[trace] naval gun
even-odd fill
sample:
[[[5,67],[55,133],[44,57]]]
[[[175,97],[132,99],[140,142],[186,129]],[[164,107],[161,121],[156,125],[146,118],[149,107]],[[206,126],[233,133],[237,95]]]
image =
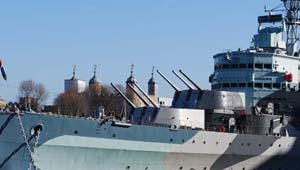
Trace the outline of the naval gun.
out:
[[[152,124],[156,124],[160,126],[164,126],[168,127],[172,129],[178,129],[184,127],[184,128],[201,129],[205,129],[205,114],[204,110],[197,109],[181,108],[160,108],[148,95],[144,95],[151,101],[152,106],[145,100],[143,98],[133,86],[129,84],[129,88],[144,102],[145,106],[141,107],[138,107],[124,94],[112,83],[111,84],[112,86],[117,92],[132,108],[130,115],[126,118],[133,124],[145,124],[143,125]],[[140,89],[139,89],[142,93],[144,92],[137,84],[133,84]]]

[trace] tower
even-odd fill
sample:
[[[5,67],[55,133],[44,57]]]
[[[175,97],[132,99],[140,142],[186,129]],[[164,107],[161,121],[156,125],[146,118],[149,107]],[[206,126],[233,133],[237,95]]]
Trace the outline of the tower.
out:
[[[65,82],[65,92],[69,92],[72,91],[77,93],[81,93],[85,91],[86,86],[86,82],[82,80],[77,79],[76,76],[76,65],[74,65],[73,70],[73,75],[71,79],[66,79]]]
[[[126,83],[126,95],[132,102],[134,104],[138,107],[142,106],[142,103],[138,96],[132,91],[128,85],[129,84],[138,91],[138,89],[135,85],[135,84],[139,84],[138,83],[133,74],[134,65],[131,65],[131,69],[130,76],[127,80]]]
[[[90,79],[89,84],[89,89],[90,93],[92,93],[94,95],[100,95],[101,93],[102,88],[101,87],[101,83],[99,79],[97,77],[97,65],[95,65],[94,68],[94,74],[92,78]]]
[[[148,94],[151,98],[153,100],[156,102],[158,101],[158,83],[155,81],[154,76],[154,71],[155,67],[152,67],[152,70],[151,77],[148,82]]]

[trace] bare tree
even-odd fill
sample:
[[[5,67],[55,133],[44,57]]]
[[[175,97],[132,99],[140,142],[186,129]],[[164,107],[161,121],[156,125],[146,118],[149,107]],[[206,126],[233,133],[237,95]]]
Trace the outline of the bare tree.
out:
[[[24,80],[26,81],[22,81],[19,86],[19,91],[20,99],[25,102],[24,103],[25,106],[23,107],[29,107],[26,105],[30,104],[36,111],[42,103],[46,101],[48,97],[48,93],[45,87],[42,83],[37,83],[32,80]]]

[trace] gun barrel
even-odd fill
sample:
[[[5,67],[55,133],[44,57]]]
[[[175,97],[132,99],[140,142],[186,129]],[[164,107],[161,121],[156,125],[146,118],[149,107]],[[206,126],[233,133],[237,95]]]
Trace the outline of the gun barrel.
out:
[[[134,90],[134,88],[131,84],[127,83],[127,84],[132,91],[139,97],[146,106],[150,106],[150,104],[137,92],[135,88]]]
[[[191,90],[193,90],[193,87],[187,82],[174,70],[171,71],[176,75],[174,76],[177,76],[187,87]]]
[[[177,92],[181,90],[173,83],[162,73],[158,70],[157,71],[157,72],[167,83],[171,85],[171,87]]]
[[[136,109],[136,106],[122,93],[112,82],[111,85],[122,97],[132,108]]]
[[[145,92],[138,84],[134,83],[134,84],[144,95],[151,103],[155,108],[159,108],[159,105],[150,98],[150,96],[148,96]]]
[[[180,69],[179,71],[188,81],[192,83],[192,85],[196,87],[199,91],[203,91],[202,90],[192,79],[188,76]]]

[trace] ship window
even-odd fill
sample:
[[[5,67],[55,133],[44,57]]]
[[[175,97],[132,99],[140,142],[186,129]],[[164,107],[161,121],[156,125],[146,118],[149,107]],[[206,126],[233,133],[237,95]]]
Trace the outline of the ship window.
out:
[[[264,83],[264,88],[272,89],[270,88],[272,88],[272,84],[270,83]]]
[[[251,82],[252,83],[248,83],[248,87],[252,87],[251,88],[253,87],[253,83]]]
[[[231,87],[234,87],[232,88],[238,87],[238,84],[236,83],[231,83]]]
[[[267,69],[272,69],[272,64],[264,64],[264,68]]]
[[[253,68],[253,64],[248,64],[248,68]]]
[[[280,89],[280,85],[281,87],[280,83],[274,83],[273,86],[273,88]]]
[[[215,70],[219,70],[220,66],[219,68],[219,65],[215,65]]]
[[[228,83],[223,83],[223,88],[229,88],[230,86],[230,84]]]
[[[239,68],[246,68],[247,65],[245,64],[241,64],[240,63]]]
[[[226,69],[230,68],[230,65],[228,64],[223,64],[222,67],[222,69]]]
[[[255,66],[256,67],[254,68],[261,69],[263,68],[263,64],[256,63]]]
[[[238,68],[238,64],[233,64],[232,63],[231,68]]]
[[[239,87],[246,87],[246,83],[239,83]]]
[[[263,86],[263,84],[261,83],[255,83],[255,88],[262,88]]]

